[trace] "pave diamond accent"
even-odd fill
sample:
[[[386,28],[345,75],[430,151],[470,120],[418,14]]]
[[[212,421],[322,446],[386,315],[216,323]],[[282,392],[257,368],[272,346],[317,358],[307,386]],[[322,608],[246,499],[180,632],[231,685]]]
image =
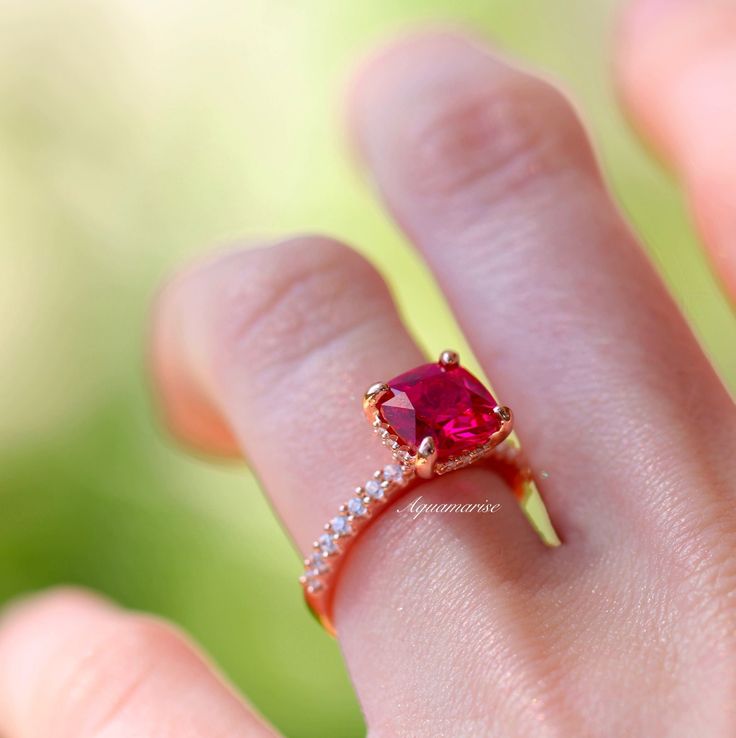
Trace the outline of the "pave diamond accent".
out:
[[[304,577],[304,583],[307,587],[308,591],[313,592],[317,592],[323,588],[323,583],[319,579],[318,580],[312,572]]]
[[[321,574],[327,572],[329,568],[324,559],[323,555],[319,552],[313,552],[309,558],[309,563],[312,567],[314,574]]]
[[[320,535],[318,539],[317,544],[323,554],[323,555],[327,555],[334,554],[337,550],[337,546],[332,536],[327,533],[323,533],[325,534]]]
[[[405,470],[398,464],[390,464],[375,473],[362,487],[357,487],[350,498],[340,507],[340,513],[331,519],[323,532],[314,543],[314,549],[304,561],[304,571],[300,580],[308,595],[325,596],[332,578],[340,564],[342,557],[354,539],[354,533],[358,532],[362,526],[367,524],[374,511],[383,507],[414,478],[414,472],[411,467]],[[341,539],[339,544],[335,538]]]
[[[376,479],[372,479],[365,483],[365,491],[368,496],[377,500],[384,498],[384,490],[380,482]]]
[[[356,497],[350,499],[347,504],[347,509],[350,514],[354,516],[359,517],[365,515],[366,511],[366,506],[362,499]]]
[[[330,522],[330,527],[333,532],[339,536],[348,535],[352,530],[346,515],[341,515],[333,518]]]
[[[383,475],[386,480],[391,481],[397,482],[401,480],[403,476],[403,474],[401,466],[397,464],[389,464],[384,467],[383,471]]]

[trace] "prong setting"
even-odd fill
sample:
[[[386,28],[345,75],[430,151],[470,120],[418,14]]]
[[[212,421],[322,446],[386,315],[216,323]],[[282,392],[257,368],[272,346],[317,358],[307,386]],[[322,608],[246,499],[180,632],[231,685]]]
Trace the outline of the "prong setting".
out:
[[[384,394],[390,391],[389,387],[386,383],[378,382],[370,386],[366,391],[363,398],[363,409],[371,422],[375,416],[375,408],[378,401]]]
[[[438,363],[444,368],[451,368],[459,365],[459,354],[455,351],[448,349],[441,352]]]
[[[511,417],[511,411],[509,407],[503,406],[496,406],[493,410],[494,414],[500,419],[502,423],[506,423],[510,421]]]
[[[415,465],[415,469],[418,476],[424,479],[428,479],[432,476],[437,457],[437,450],[435,442],[431,436],[427,436],[421,441],[417,450]]]

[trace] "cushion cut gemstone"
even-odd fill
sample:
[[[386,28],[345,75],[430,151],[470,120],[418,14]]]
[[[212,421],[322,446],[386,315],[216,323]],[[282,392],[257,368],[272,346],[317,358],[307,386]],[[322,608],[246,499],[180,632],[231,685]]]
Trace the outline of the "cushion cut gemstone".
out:
[[[389,425],[402,443],[416,449],[423,438],[429,436],[434,439],[437,450],[437,461],[443,461],[482,445],[500,428],[501,422],[494,412],[496,402],[488,390],[470,372],[459,366],[443,367],[435,363],[422,365],[396,377],[388,382],[389,391],[379,398],[376,407],[382,421]]]

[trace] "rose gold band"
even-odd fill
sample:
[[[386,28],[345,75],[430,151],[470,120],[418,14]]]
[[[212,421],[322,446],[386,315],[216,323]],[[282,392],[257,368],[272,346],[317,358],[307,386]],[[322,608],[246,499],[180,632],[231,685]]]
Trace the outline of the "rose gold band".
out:
[[[337,515],[327,524],[319,539],[314,542],[312,552],[304,561],[304,572],[300,579],[308,607],[315,617],[331,635],[337,635],[332,616],[332,607],[339,574],[356,539],[382,512],[399,498],[425,480],[418,475],[412,463],[405,464],[393,463],[374,473],[366,483],[356,488],[349,501],[341,505]],[[501,476],[520,501],[523,497],[532,478],[530,469],[522,462],[519,448],[504,439],[481,458],[474,459]]]

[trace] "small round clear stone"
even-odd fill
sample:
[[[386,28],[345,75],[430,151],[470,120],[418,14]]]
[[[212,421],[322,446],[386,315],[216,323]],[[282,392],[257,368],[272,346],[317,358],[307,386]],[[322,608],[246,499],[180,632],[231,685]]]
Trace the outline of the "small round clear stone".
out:
[[[333,518],[330,522],[330,526],[333,532],[338,535],[346,535],[351,532],[351,528],[348,521],[347,517],[343,515]]]
[[[384,495],[384,490],[379,481],[375,479],[370,479],[365,485],[365,491],[367,495],[375,499],[381,499]]]
[[[323,533],[318,539],[318,543],[323,554],[331,554],[337,552],[337,546],[333,538],[327,533]]]
[[[347,504],[347,508],[350,514],[357,516],[361,516],[365,514],[366,510],[365,505],[361,499],[356,497],[349,500]]]
[[[322,554],[318,552],[311,553],[310,562],[313,568],[313,572],[320,574],[325,573],[329,568],[326,563]]]
[[[384,478],[389,481],[398,482],[402,480],[402,470],[400,465],[396,464],[389,464],[384,467],[383,474]]]

